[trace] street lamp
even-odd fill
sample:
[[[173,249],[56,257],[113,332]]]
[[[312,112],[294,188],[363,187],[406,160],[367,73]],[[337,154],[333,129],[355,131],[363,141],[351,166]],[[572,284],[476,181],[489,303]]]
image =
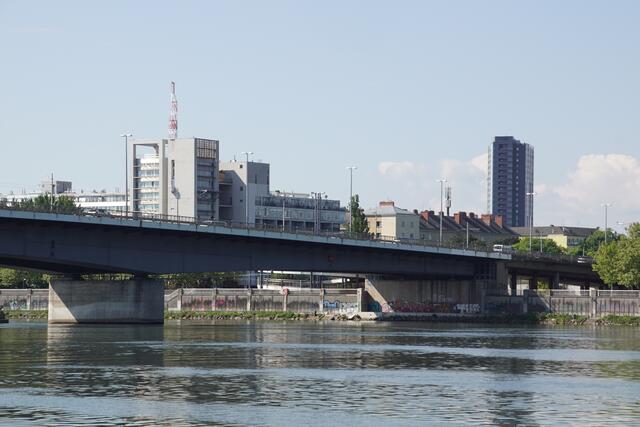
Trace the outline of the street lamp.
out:
[[[357,166],[349,166],[345,169],[349,170],[350,174],[350,191],[349,208],[350,212],[349,213],[349,231],[352,232],[352,227],[353,221],[352,214],[353,208],[352,210],[353,198],[353,171],[357,169]]]
[[[537,194],[534,192],[528,192],[525,194],[531,198],[530,204],[529,225],[529,251],[531,254],[532,250],[532,244],[533,216],[533,206],[534,196]]]
[[[608,220],[608,208],[612,206],[610,203],[604,203],[601,205],[604,209],[604,233],[605,233],[604,237],[604,241],[605,245],[607,244],[607,240]]]
[[[448,181],[444,178],[435,181],[440,183],[441,191],[441,198],[440,196],[441,207],[439,215],[440,219],[439,230],[439,241],[441,245],[443,241],[443,213],[444,205],[443,207],[444,201],[443,202],[444,192],[444,184]]]
[[[128,138],[133,136],[130,132],[119,135],[125,139],[125,211],[127,217],[129,210],[128,197],[129,193],[128,188]]]
[[[320,219],[321,210],[322,196],[326,194],[323,192],[311,192],[311,194],[314,199],[314,233],[318,234],[321,230],[321,217]]]
[[[282,228],[283,233],[285,230],[285,226],[286,218],[285,214],[286,192],[282,192],[282,223],[283,221]]]
[[[248,151],[245,152],[241,152],[246,156],[246,164],[245,175],[246,175],[245,188],[246,189],[245,194],[246,217],[245,220],[247,229],[249,225],[249,169],[249,156],[255,153]]]

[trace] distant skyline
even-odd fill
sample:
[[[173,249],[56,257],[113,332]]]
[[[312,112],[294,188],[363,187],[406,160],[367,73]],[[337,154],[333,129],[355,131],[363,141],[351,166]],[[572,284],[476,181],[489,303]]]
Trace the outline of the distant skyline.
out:
[[[640,220],[640,56],[640,2],[563,1],[513,2],[508,1],[396,2],[221,1],[59,2],[0,0],[0,48],[2,52],[0,122],[2,141],[0,192],[34,189],[53,172],[58,179],[72,180],[76,190],[124,189],[124,147],[120,134],[130,130],[136,138],[167,137],[171,80],[177,84],[179,135],[218,139],[223,161],[253,150],[253,159],[271,163],[271,188],[299,192],[322,191],[346,204],[349,192],[348,166],[355,164],[354,189],[366,209],[387,198],[406,209],[439,209],[439,178],[446,177],[453,187],[452,211],[486,211],[487,150],[495,135],[510,135],[535,147],[535,224],[603,226],[603,203],[609,203],[609,226]]]

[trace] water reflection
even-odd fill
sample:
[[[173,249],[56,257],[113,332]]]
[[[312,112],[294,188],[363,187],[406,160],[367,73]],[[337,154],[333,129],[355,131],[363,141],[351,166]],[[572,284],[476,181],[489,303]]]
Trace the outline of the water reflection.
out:
[[[632,328],[488,328],[466,325],[434,325],[415,323],[343,323],[218,321],[180,322],[159,326],[74,326],[16,323],[0,326],[0,423],[34,425],[178,425],[276,425],[299,424],[404,425],[451,423],[471,425],[554,425],[558,424],[615,425],[640,423],[640,333]]]

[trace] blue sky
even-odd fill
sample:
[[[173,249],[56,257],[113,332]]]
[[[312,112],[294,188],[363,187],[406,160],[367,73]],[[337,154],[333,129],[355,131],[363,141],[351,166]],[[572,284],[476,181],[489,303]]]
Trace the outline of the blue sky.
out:
[[[0,191],[32,189],[52,171],[59,178],[72,180],[77,190],[124,187],[123,148],[119,134],[130,129],[138,138],[165,137],[169,110],[169,81],[176,80],[179,105],[179,135],[219,138],[223,160],[250,149],[255,157],[271,163],[273,189],[325,192],[346,202],[348,195],[347,165],[358,165],[353,184],[367,208],[388,197],[407,209],[438,209],[439,188],[435,180],[443,175],[453,183],[453,210],[485,211],[484,154],[494,135],[512,135],[535,146],[536,224],[601,225],[603,201],[611,203],[610,222],[640,220],[640,119],[640,25],[640,3],[633,1],[459,1],[437,2],[314,1],[48,2],[0,0],[0,36],[2,95],[0,110],[1,158]]]

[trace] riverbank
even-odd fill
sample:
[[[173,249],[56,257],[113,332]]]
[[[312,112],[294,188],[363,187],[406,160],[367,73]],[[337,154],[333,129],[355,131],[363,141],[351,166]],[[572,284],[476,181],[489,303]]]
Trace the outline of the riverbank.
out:
[[[167,320],[254,320],[324,320],[330,317],[321,314],[308,314],[291,312],[273,311],[244,311],[240,312],[210,311],[165,311],[164,318]]]
[[[509,324],[516,325],[601,326],[623,326],[640,327],[640,316],[616,315],[610,315],[593,319],[586,316],[556,313],[532,313],[524,315],[471,315],[459,316],[411,313],[386,313],[384,317],[370,318],[375,321],[415,321],[437,323]],[[362,321],[361,316],[353,316],[316,313],[302,313],[275,311],[244,311],[240,312],[206,311],[165,311],[164,316],[165,320],[275,320],[318,321]],[[45,310],[4,310],[4,322],[11,320],[46,321],[49,313]],[[2,314],[0,314],[0,323],[3,323]]]

